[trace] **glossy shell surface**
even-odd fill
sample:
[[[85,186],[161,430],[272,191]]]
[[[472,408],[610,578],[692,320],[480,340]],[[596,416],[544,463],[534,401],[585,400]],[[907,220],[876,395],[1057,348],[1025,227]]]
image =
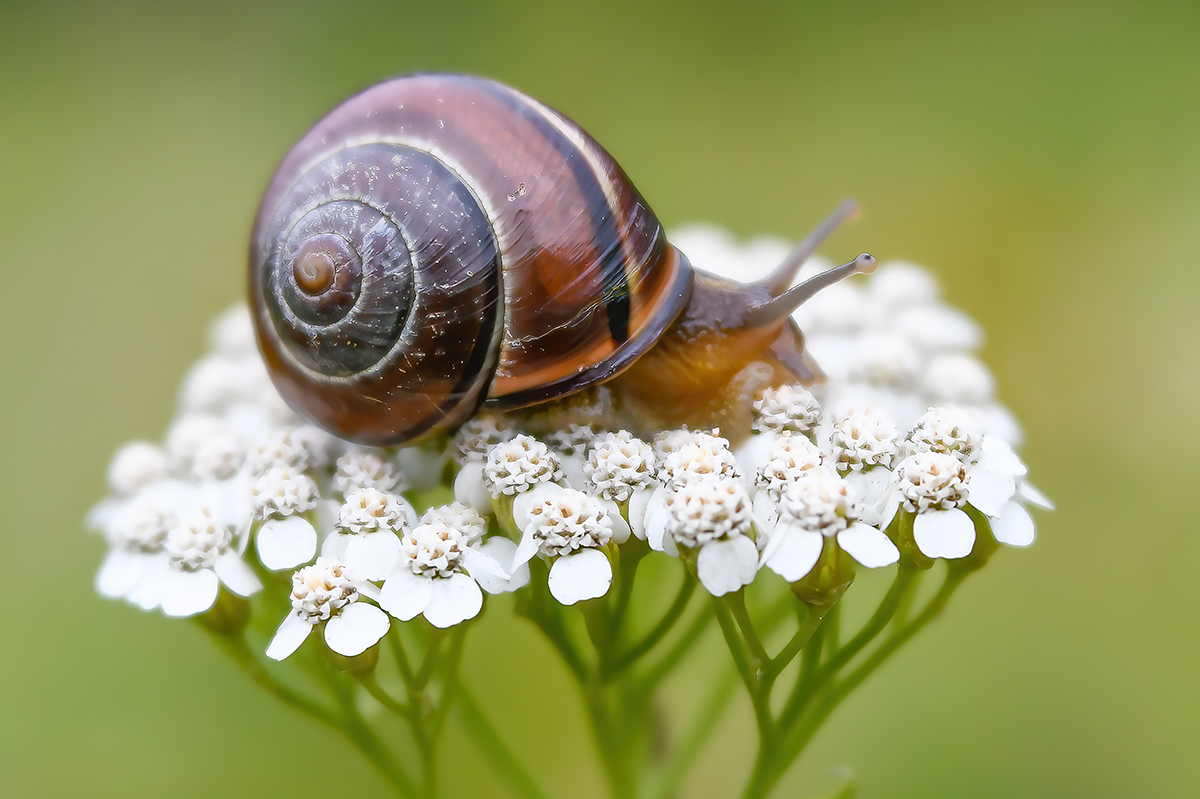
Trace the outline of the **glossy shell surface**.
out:
[[[658,220],[612,158],[572,121],[532,99],[489,80],[457,75],[415,75],[387,81],[351,98],[322,119],[287,153],[265,193],[254,227],[250,257],[250,289],[261,346],[279,391],[300,413],[345,437],[371,443],[399,443],[449,428],[467,418],[483,401],[500,408],[520,407],[566,395],[619,374],[656,342],[689,301],[693,276],[685,259],[667,243]]]

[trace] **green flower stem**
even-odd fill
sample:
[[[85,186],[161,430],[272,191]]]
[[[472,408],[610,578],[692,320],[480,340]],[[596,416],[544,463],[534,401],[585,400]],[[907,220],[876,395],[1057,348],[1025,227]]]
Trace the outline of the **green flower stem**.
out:
[[[636,644],[616,659],[609,672],[608,677],[612,678],[631,665],[652,649],[669,633],[686,609],[698,583],[684,572],[681,585],[672,603],[658,623]]]
[[[827,633],[824,638],[825,644],[830,651],[836,651],[840,645],[840,637],[841,627],[840,623],[841,609],[840,601],[832,606],[824,616],[822,620],[822,626],[826,628]]]
[[[410,693],[421,693],[430,681],[438,664],[438,653],[442,643],[446,636],[446,631],[431,626],[429,643],[425,653],[422,665],[409,684]]]
[[[373,672],[356,673],[354,676],[369,694],[387,709],[409,722],[413,721],[414,708],[410,705],[399,702],[385,691],[379,684]]]
[[[923,570],[901,563],[891,586],[876,611],[860,631],[842,647],[834,652],[825,668],[832,673],[836,673],[848,663],[872,641],[891,621],[916,584]]]
[[[526,594],[518,597],[517,612],[532,622],[542,632],[555,648],[569,670],[579,683],[583,684],[588,675],[588,668],[573,642],[560,614],[550,604],[554,600],[549,596],[544,574],[546,570],[541,561],[535,558],[531,563],[531,568],[540,567],[541,574],[534,574]]]
[[[779,654],[764,664],[761,677],[765,689],[769,695],[775,681],[782,672],[809,642],[825,618],[815,607],[808,606],[807,616],[800,628],[786,646],[781,650]]]
[[[659,662],[649,669],[641,681],[642,690],[648,693],[669,673],[688,652],[709,627],[713,612],[713,604],[705,603],[700,611],[679,637],[675,644]],[[690,580],[690,576],[684,578]]]
[[[755,692],[756,678],[745,643],[742,639],[731,611],[726,603],[720,598],[714,598],[713,604],[719,625],[738,672],[748,691],[753,695]]]
[[[752,620],[749,615],[745,602],[745,589],[740,590],[725,595],[723,599],[730,610],[755,661],[750,662],[756,677],[771,659],[755,628]]]
[[[826,622],[818,626],[808,644],[802,649],[800,669],[796,684],[793,689],[793,694],[808,695],[811,691],[811,684],[818,676],[823,652],[829,647],[833,627],[841,620],[837,618],[830,619]]]
[[[389,646],[405,684],[409,685],[413,682],[414,676],[401,636],[399,625],[392,624],[387,637]]]
[[[342,679],[340,673],[335,672],[325,664],[312,660],[314,673],[326,683],[338,701],[343,711],[342,730],[358,747],[400,796],[427,799],[418,789],[416,784],[393,757],[358,710],[355,698],[355,684]]]
[[[504,737],[488,719],[479,703],[467,686],[459,684],[457,709],[462,717],[463,729],[475,744],[478,751],[497,775],[510,789],[512,793],[525,799],[548,799],[547,795],[537,783],[529,771],[520,761],[516,754],[508,745]]]
[[[342,720],[331,710],[312,700],[275,679],[257,659],[242,633],[225,635],[206,627],[205,628],[220,650],[259,685],[264,688],[280,700],[322,723],[337,729],[342,729]]]
[[[617,594],[614,607],[608,622],[609,640],[614,646],[606,647],[615,652],[615,643],[619,641],[623,628],[624,622],[632,597],[637,570],[647,549],[630,546],[624,551],[619,550],[619,567],[616,574]]]
[[[446,663],[442,689],[430,728],[435,741],[440,740],[448,713],[458,694],[460,683],[459,669],[469,623],[462,623],[450,632],[450,645]]]
[[[591,677],[581,685],[598,752],[604,767],[613,799],[626,799],[633,795],[634,779],[628,767],[623,737],[610,711],[604,684],[597,669]]]
[[[610,651],[611,635],[610,623],[611,617],[607,610],[603,597],[580,601],[577,605],[583,616],[588,637],[600,660],[602,666],[606,659],[605,654]]]
[[[703,702],[664,769],[645,783],[638,799],[668,799],[676,794],[679,785],[686,776],[693,762],[709,739],[717,730],[717,724],[738,682],[736,671],[723,669],[712,689],[705,694]]]
[[[800,754],[816,732],[842,700],[856,688],[904,644],[939,614],[953,593],[966,577],[966,573],[950,570],[939,590],[917,617],[891,634],[868,658],[845,678],[832,686],[795,728],[790,730],[764,771],[757,770],[743,798],[756,799],[767,796],[770,790]],[[828,668],[837,658],[831,660],[823,674],[832,677],[834,672]],[[825,680],[819,680],[813,687],[818,690]],[[901,597],[895,597],[895,605],[899,605]]]
[[[801,675],[779,716],[779,727],[783,730],[791,729],[795,725],[807,706],[818,694],[822,686],[834,678],[838,672],[877,637],[885,629],[904,600],[915,587],[922,570],[912,566],[901,565],[891,587],[875,612],[861,630],[842,647],[833,651],[825,665],[819,666],[820,647],[813,650],[812,659],[803,663]]]

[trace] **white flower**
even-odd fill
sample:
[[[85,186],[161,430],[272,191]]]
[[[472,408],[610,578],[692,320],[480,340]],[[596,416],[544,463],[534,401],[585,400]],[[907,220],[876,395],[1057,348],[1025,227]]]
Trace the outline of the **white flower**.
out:
[[[969,355],[953,353],[939,356],[930,361],[923,377],[923,386],[926,394],[933,403],[940,405],[983,405],[991,401],[995,388],[995,381],[990,372],[977,358]]]
[[[500,582],[509,580],[509,574],[490,556],[481,552],[474,546],[486,528],[484,521],[474,510],[455,503],[455,505],[431,509],[422,516],[420,523],[401,538],[401,558],[382,586],[379,605],[398,619],[406,621],[421,615],[436,627],[445,628],[475,617],[481,611],[483,598],[477,575],[484,573]]]
[[[856,410],[833,425],[830,435],[830,445],[835,467],[840,471],[858,471],[877,466],[890,467],[899,451],[899,432],[893,423],[872,409],[865,408]]]
[[[528,435],[518,435],[513,438],[490,447],[487,452],[484,477],[493,497],[498,498],[503,495],[512,496],[545,482],[553,482],[562,478],[559,458],[542,442]]]
[[[586,453],[588,446],[597,436],[596,429],[590,425],[570,423],[565,428],[554,430],[545,436],[546,442],[559,456],[563,479],[571,486],[578,489],[584,489],[588,487],[586,479]]]
[[[890,333],[865,333],[858,341],[858,356],[854,361],[848,375],[853,380],[900,389],[907,389],[912,386],[920,371],[922,361],[920,353],[911,343]]]
[[[189,514],[176,521],[166,534],[164,545],[170,568],[164,577],[161,589],[160,605],[165,615],[177,617],[191,616],[207,611],[215,604],[221,584],[239,596],[247,597],[262,589],[261,583],[232,547],[233,537],[232,531],[213,517],[212,513],[206,509],[198,513]]]
[[[268,437],[260,440],[250,449],[246,461],[246,469],[253,476],[259,476],[274,468],[287,468],[297,472],[305,472],[312,464],[312,456],[305,430],[300,428],[283,428],[276,431]]]
[[[241,439],[225,421],[218,417],[205,415],[186,415],[175,421],[167,435],[166,450],[173,473],[202,480],[221,480],[233,475],[241,466],[245,459],[244,445]]]
[[[931,407],[918,421],[908,435],[908,445],[912,452],[934,451],[955,455],[967,466],[975,460],[983,435],[976,415],[962,408]],[[973,484],[972,493],[976,490]]]
[[[570,423],[564,428],[553,431],[546,436],[548,445],[557,452],[567,455],[583,455],[589,446],[596,438],[598,434],[594,426]]]
[[[223,311],[209,326],[208,337],[211,347],[215,353],[231,357],[258,357],[257,346],[251,317],[246,306],[236,305]]]
[[[1034,522],[1025,505],[1030,504],[1046,509],[1053,509],[1053,503],[1024,479],[1027,469],[1007,443],[995,436],[983,436],[975,462],[968,467],[971,505],[989,517],[989,524],[996,541],[1012,546],[1025,547],[1034,543],[1036,533]]]
[[[107,472],[108,484],[118,495],[129,495],[150,484],[166,478],[168,474],[168,457],[162,448],[152,443],[141,441],[132,441],[120,447],[113,457]]]
[[[318,496],[316,483],[308,476],[285,466],[270,469],[255,480],[250,489],[253,505],[253,518],[262,522],[255,535],[257,551],[263,565],[272,570],[290,569],[312,560],[317,550],[317,532],[310,521],[300,515],[317,507]]]
[[[175,519],[164,507],[171,503],[161,503],[151,496],[140,496],[118,506],[106,508],[101,527],[111,547],[96,576],[95,585],[97,592],[109,599],[123,598],[145,610],[151,610],[159,606],[162,581],[169,567],[164,545],[166,535]]]
[[[738,463],[726,439],[710,433],[697,431],[675,437],[670,443],[670,448],[661,458],[659,478],[665,485],[677,488],[692,480],[712,477],[737,478],[740,472]]]
[[[799,478],[785,484],[780,497],[778,521],[770,532],[762,555],[763,564],[790,582],[796,582],[806,576],[818,562],[828,539],[836,540],[837,546],[867,568],[877,568],[897,562],[899,555],[897,548],[879,529],[853,520],[854,501],[851,487],[834,471],[823,466],[806,470]]]
[[[392,572],[400,558],[400,535],[414,526],[417,522],[415,511],[409,502],[399,495],[385,493],[372,488],[364,488],[350,494],[340,509],[336,530],[324,541],[321,553],[324,557],[333,558],[345,564],[361,580],[383,580]]]
[[[916,453],[903,460],[896,469],[906,511],[918,513],[913,522],[914,541],[921,552],[928,557],[952,559],[966,557],[972,551],[975,540],[974,524],[961,507],[967,500],[966,468],[960,460],[951,454],[931,451]]]
[[[982,332],[978,324],[963,312],[947,306],[929,303],[906,308],[898,312],[890,321],[888,330],[905,338],[924,353],[959,352],[977,349],[982,342]]]
[[[651,497],[645,520],[647,540],[652,549],[676,554],[678,546],[697,551],[697,575],[702,585],[714,596],[724,595],[752,582],[758,567],[758,547],[751,537],[753,522],[750,499],[742,480],[731,477],[712,476],[687,481],[676,489],[661,488]]]
[[[319,557],[314,564],[299,570],[293,576],[293,588],[290,596],[293,609],[284,619],[266,651],[267,656],[276,660],[283,660],[298,649],[317,624],[324,623],[325,640],[331,650],[344,656],[351,657],[361,654],[379,641],[391,626],[387,615],[379,608],[359,601],[361,595],[378,600],[378,592],[373,586],[354,577],[352,571],[336,560]]]
[[[824,453],[805,436],[789,432],[777,435],[771,433],[753,437],[755,447],[764,450],[762,457],[756,453],[745,457],[764,461],[761,467],[755,469],[755,485],[759,490],[755,497],[755,512],[761,520],[773,521],[775,514],[774,508],[786,484],[798,479],[805,471],[820,466],[824,459]]]
[[[868,294],[880,311],[885,312],[936,303],[940,300],[940,291],[935,278],[923,268],[903,261],[892,261],[879,267],[865,287]]]
[[[633,436],[626,431],[599,435],[589,451],[586,465],[584,469],[587,487],[593,489],[602,499],[618,502],[628,502],[635,492],[647,490],[653,485],[655,473],[655,455],[651,445]]]
[[[346,496],[360,488],[373,488],[383,492],[392,492],[399,493],[408,489],[407,482],[395,463],[391,462],[383,450],[364,447],[352,447],[338,459],[333,483],[336,490]]]
[[[458,454],[457,459],[461,465],[472,461],[481,463],[486,460],[488,449],[512,438],[517,434],[503,417],[484,413],[476,416],[464,423],[455,434],[454,447]]]
[[[803,434],[808,434],[815,429],[821,418],[821,408],[815,397],[800,385],[785,385],[766,389],[753,403],[754,414],[753,429],[759,432],[777,432],[790,431]]]
[[[613,576],[611,564],[602,549],[614,538],[614,526],[626,524],[621,518],[610,515],[608,507],[598,498],[550,483],[545,483],[517,497],[513,505],[513,521],[523,534],[514,556],[513,564],[524,564],[537,554],[554,559],[549,576],[549,587],[552,595],[565,606],[604,595],[610,587]]]

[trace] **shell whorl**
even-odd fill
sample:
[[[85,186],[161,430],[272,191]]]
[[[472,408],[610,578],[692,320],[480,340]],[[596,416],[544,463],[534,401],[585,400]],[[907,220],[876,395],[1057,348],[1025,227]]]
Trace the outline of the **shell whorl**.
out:
[[[460,423],[484,401],[499,407],[517,407],[568,394],[621,372],[651,346],[685,307],[693,280],[686,260],[666,242],[660,224],[611,157],[571,121],[518,92],[484,79],[450,75],[415,75],[382,83],[346,101],[317,124],[285,157],[265,193],[252,240],[250,285],[260,342],[277,388],[295,409],[342,436],[374,444],[410,441]]]

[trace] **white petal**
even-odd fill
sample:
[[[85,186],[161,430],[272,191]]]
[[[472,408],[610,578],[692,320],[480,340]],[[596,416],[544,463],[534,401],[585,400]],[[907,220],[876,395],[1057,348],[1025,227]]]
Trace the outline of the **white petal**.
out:
[[[752,482],[759,470],[769,461],[773,444],[778,437],[774,432],[766,432],[759,434],[751,435],[746,441],[735,450],[734,454],[742,473],[749,476]]]
[[[163,583],[172,571],[166,551],[145,556],[145,564],[136,582],[125,595],[126,599],[143,610],[152,610],[160,606],[163,587]]]
[[[745,536],[738,535],[723,541],[714,541],[702,547],[697,558],[697,575],[703,586],[714,596],[722,596],[752,582],[757,571],[759,553],[754,541]]]
[[[664,534],[662,541],[662,552],[671,557],[679,557],[679,551],[677,543],[674,537],[668,534]]]
[[[482,589],[490,593],[511,592],[527,585],[530,579],[530,572],[526,562],[513,567],[517,546],[515,542],[501,536],[493,536],[475,548],[480,553],[489,556],[507,572],[512,573],[509,579],[500,579],[484,570],[472,570],[468,563],[468,570]]]
[[[214,570],[221,583],[234,593],[243,597],[248,597],[262,589],[262,584],[251,568],[235,552],[227,552],[216,559]]]
[[[291,612],[284,619],[266,650],[266,656],[278,661],[284,659],[297,650],[311,632],[313,626],[303,619],[295,612]]]
[[[984,436],[980,446],[980,456],[976,465],[980,468],[990,471],[1016,476],[1021,476],[1027,473],[1027,468],[1015,453],[1010,445],[997,436]]]
[[[549,589],[554,598],[564,605],[572,605],[580,601],[602,596],[609,590],[613,577],[611,564],[603,551],[587,548],[557,559],[550,569],[548,581]]]
[[[770,543],[772,553],[763,561],[766,566],[789,582],[796,582],[808,574],[819,560],[824,544],[824,536],[820,533],[795,527],[776,529],[780,539],[778,544]]]
[[[841,549],[867,568],[880,568],[896,563],[899,559],[899,550],[883,532],[866,524],[855,523],[838,534],[837,541]]]
[[[475,617],[482,608],[483,594],[475,580],[463,573],[455,573],[451,577],[431,580],[432,586],[431,598],[424,612],[425,619],[431,624],[440,628],[446,628]]]
[[[775,500],[771,497],[770,492],[764,489],[759,489],[754,496],[752,507],[752,511],[756,524],[760,530],[768,530],[774,527],[778,520],[779,514],[778,506]]]
[[[353,536],[349,534],[344,534],[334,531],[327,535],[321,547],[321,556],[327,559],[332,559],[344,563],[345,561],[346,551],[349,540]]]
[[[631,532],[639,539],[646,540],[647,534],[645,525],[647,509],[654,492],[653,488],[644,488],[633,491],[628,502],[628,513]]]
[[[560,467],[564,477],[569,486],[577,490],[584,491],[588,489],[584,471],[585,459],[580,455],[562,455],[560,459]]]
[[[236,503],[229,488],[230,481],[223,481],[209,480],[197,485],[197,489],[203,506],[210,511],[213,518],[220,523],[229,526],[238,527],[244,517],[235,512]]]
[[[379,600],[380,606],[402,621],[407,621],[422,613],[428,605],[432,594],[432,580],[416,575],[408,567],[400,567],[388,576],[382,587]]]
[[[600,499],[601,504],[604,505],[608,512],[608,516],[612,523],[612,540],[617,544],[625,543],[629,538],[631,533],[631,529],[628,523],[624,518],[621,513],[619,505],[614,501]]]
[[[300,515],[293,515],[283,519],[269,519],[263,522],[256,535],[256,545],[259,558],[266,568],[274,571],[294,568],[312,560],[316,554],[317,534],[313,525]]]
[[[454,486],[454,492],[456,500],[468,506],[485,515],[492,512],[492,500],[490,492],[484,482],[484,466],[482,462],[471,461],[463,465],[455,479]]]
[[[1016,488],[1015,478],[1010,474],[988,471],[970,471],[969,475],[968,488],[968,500],[972,506],[990,517],[998,516],[1005,504],[1014,496]]]
[[[535,505],[554,498],[565,490],[560,486],[553,483],[541,483],[532,489],[522,493],[515,497],[512,504],[514,525],[523,532],[530,522],[530,510]]]
[[[1042,492],[1027,481],[1022,481],[1018,486],[1018,493],[1028,502],[1036,506],[1046,510],[1053,510],[1055,506],[1051,500]]]
[[[877,526],[882,529],[884,529],[891,524],[900,508],[902,497],[899,487],[895,486],[889,493],[881,511],[877,517],[878,521]]]
[[[1035,528],[1033,519],[1028,512],[1017,502],[1009,502],[999,517],[990,520],[992,532],[997,541],[1011,546],[1022,547],[1030,546],[1035,541]]]
[[[959,508],[945,511],[930,511],[918,514],[913,523],[914,539],[920,551],[928,557],[952,559],[966,557],[972,550],[975,539],[974,526],[969,516]]]
[[[205,612],[212,607],[218,596],[219,582],[215,573],[209,569],[203,569],[192,572],[173,570],[162,583],[161,607],[164,614],[173,617],[186,617]]]
[[[517,545],[513,555],[513,567],[525,566],[527,568],[527,564],[539,551],[540,545],[534,535],[530,532],[523,535],[521,540]]]
[[[414,491],[425,491],[438,484],[444,472],[445,460],[444,453],[434,449],[428,449],[424,446],[419,445],[402,448],[396,453],[395,460]]]
[[[370,582],[351,578],[350,582],[361,596],[369,598],[378,603],[381,597],[381,588]]]
[[[344,607],[339,615],[329,619],[326,623],[325,632],[325,640],[331,650],[343,656],[351,657],[361,654],[380,640],[388,631],[390,624],[387,614],[375,606],[361,602],[354,602]]]
[[[149,560],[147,556],[141,553],[135,553],[120,549],[113,549],[106,556],[95,578],[95,589],[103,597],[113,599],[124,597],[136,584],[144,572]]]
[[[646,540],[651,548],[657,551],[664,551],[664,545],[663,541],[669,516],[666,507],[666,499],[669,491],[664,487],[658,487],[653,493],[648,501],[645,513],[644,527]]]
[[[380,531],[371,533],[351,535],[346,543],[346,549],[344,563],[355,578],[366,580],[381,580],[387,577],[395,568],[400,559],[401,549],[400,539],[391,531]]]
[[[478,545],[474,547],[467,547],[462,550],[462,558],[461,563],[465,572],[473,577],[482,574],[487,574],[506,582],[511,576],[496,558],[485,552]]]

